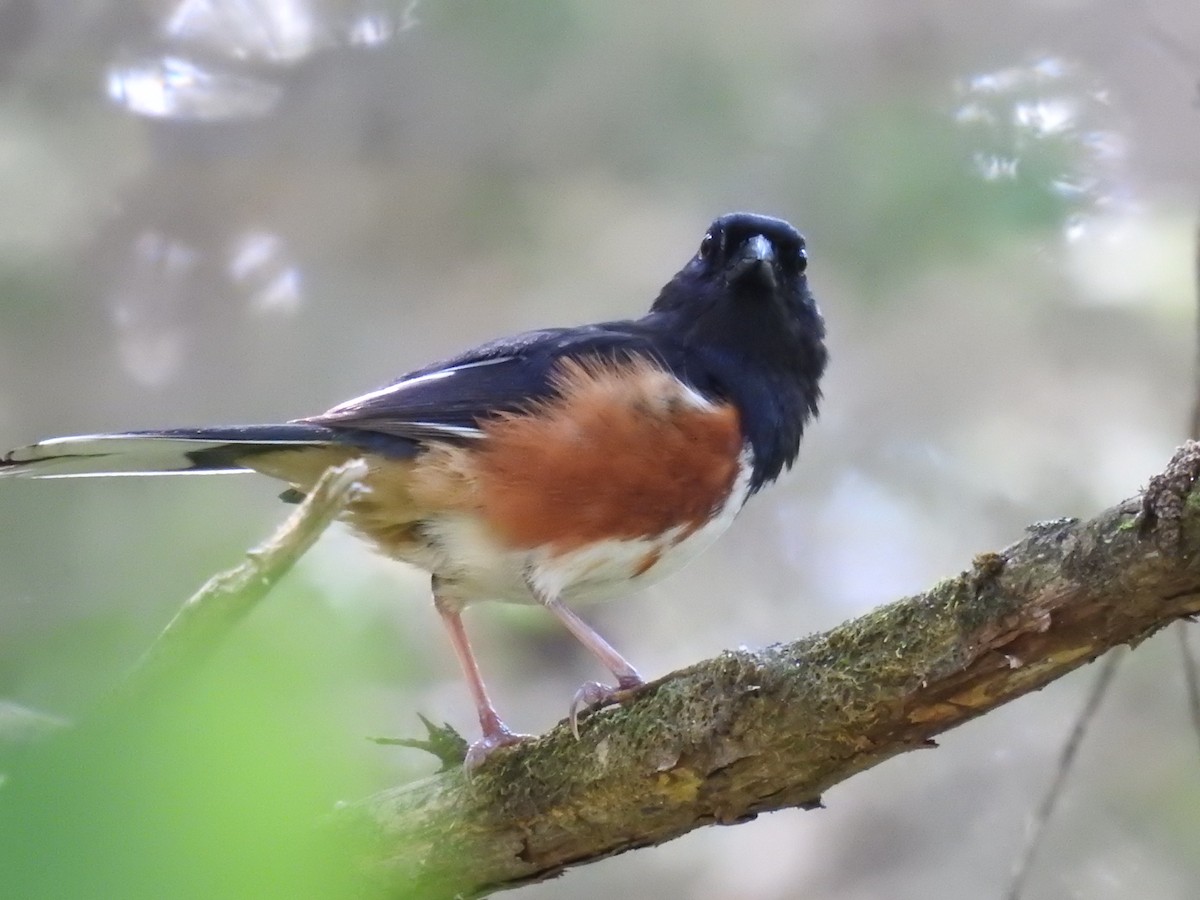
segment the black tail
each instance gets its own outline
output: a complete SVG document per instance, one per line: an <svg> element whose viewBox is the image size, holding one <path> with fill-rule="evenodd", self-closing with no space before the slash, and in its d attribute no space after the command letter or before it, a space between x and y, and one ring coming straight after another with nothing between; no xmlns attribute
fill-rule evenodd
<svg viewBox="0 0 1200 900"><path fill-rule="evenodd" d="M7 476L41 478L134 475L232 473L252 471L243 461L257 454L295 448L333 444L350 444L367 448L384 436L304 424L285 424L140 431L54 438L12 451L0 458L0 478ZM388 447L393 454L400 448Z"/></svg>

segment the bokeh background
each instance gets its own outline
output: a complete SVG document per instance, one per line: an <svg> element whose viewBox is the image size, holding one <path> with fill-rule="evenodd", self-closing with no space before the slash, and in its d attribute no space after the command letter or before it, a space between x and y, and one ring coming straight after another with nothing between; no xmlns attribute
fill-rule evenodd
<svg viewBox="0 0 1200 900"><path fill-rule="evenodd" d="M1200 18L1193 0L1019 0L1011 3L855 2L396 2L296 0L0 0L0 445L52 435L138 427L272 421L316 412L412 367L504 331L639 315L719 213L743 207L788 217L808 235L811 279L828 320L832 356L823 411L792 474L749 505L735 529L706 556L658 588L585 614L650 676L729 648L795 638L932 584L1041 519L1090 514L1134 492L1184 438L1192 385L1195 229L1200 199ZM197 711L55 764L90 770L24 837L32 896L338 896L297 832L262 849L254 837L283 815L293 819L435 769L432 757L367 742L367 735L417 735L417 711L474 733L474 716L419 574L376 557L335 528L237 634ZM590 866L512 897L951 898L1000 896L1094 666L830 791L822 812L782 812ZM265 479L216 477L0 484L0 698L76 718L114 687L188 594L268 532L285 513ZM1163 635L1129 656L1091 731L1031 881L1028 898L1176 898L1200 895L1200 771L1174 634ZM475 609L467 621L502 710L521 730L542 731L560 719L577 684L599 673L570 639L535 609ZM277 879L254 854L281 848ZM250 847L236 866L220 833Z"/></svg>

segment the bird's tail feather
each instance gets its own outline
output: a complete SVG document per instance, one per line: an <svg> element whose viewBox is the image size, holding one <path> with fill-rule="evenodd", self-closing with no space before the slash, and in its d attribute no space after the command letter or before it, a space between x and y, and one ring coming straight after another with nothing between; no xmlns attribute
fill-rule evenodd
<svg viewBox="0 0 1200 900"><path fill-rule="evenodd" d="M285 424L139 431L54 438L12 451L0 457L0 477L59 478L97 476L235 473L253 471L244 461L257 454L332 444L359 444L346 433L314 425L291 423Z"/></svg>

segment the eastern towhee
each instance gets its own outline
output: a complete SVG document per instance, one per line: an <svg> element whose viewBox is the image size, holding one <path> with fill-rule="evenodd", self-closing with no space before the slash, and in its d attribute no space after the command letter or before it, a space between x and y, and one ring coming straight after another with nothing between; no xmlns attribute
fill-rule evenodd
<svg viewBox="0 0 1200 900"><path fill-rule="evenodd" d="M572 706L597 704L643 683L638 671L572 611L569 604L626 593L680 567L724 531L747 499L793 463L807 421L816 414L826 356L823 319L807 286L805 240L788 222L760 215L735 212L713 221L693 257L662 289L647 315L639 319L534 331L492 341L313 416L282 424L174 429L56 438L10 452L0 460L0 476L52 477L257 471L291 484L284 497L299 498L332 465L360 456L369 464L363 492L344 513L347 525L385 554L431 572L434 600L469 685L483 731L467 757L472 766L496 748L521 739L507 728L489 699L462 625L461 612L471 602L489 600L543 604L615 676L616 688L592 682L581 688Z"/></svg>

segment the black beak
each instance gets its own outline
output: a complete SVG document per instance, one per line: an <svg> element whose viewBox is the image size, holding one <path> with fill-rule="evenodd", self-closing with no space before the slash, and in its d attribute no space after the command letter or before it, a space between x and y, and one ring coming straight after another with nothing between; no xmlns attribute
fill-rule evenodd
<svg viewBox="0 0 1200 900"><path fill-rule="evenodd" d="M775 286L775 270L776 256L773 244L764 235L755 235L744 242L729 267L729 283L756 282L763 286L771 288Z"/></svg>

